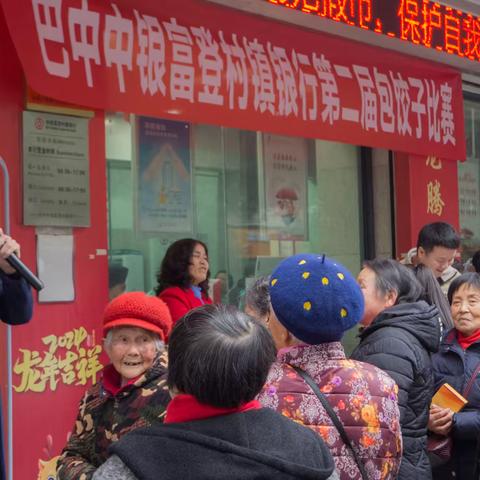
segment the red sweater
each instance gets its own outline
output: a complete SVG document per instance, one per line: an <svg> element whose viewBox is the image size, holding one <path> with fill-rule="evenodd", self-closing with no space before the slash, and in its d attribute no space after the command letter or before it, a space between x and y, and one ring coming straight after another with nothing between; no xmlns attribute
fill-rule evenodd
<svg viewBox="0 0 480 480"><path fill-rule="evenodd" d="M212 300L207 296L202 293L203 302L195 296L193 291L189 288L185 289L176 286L174 287L170 287L164 290L159 294L159 298L163 300L167 305L171 314L173 324L174 324L189 311L193 309L201 306L204 304L211 304Z"/></svg>

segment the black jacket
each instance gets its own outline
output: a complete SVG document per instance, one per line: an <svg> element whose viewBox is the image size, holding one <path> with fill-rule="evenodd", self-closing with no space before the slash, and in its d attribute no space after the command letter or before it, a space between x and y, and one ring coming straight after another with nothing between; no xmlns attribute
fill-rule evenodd
<svg viewBox="0 0 480 480"><path fill-rule="evenodd" d="M474 473L478 456L477 445L480 434L480 378L478 374L467 396L468 403L462 411L455 414L452 430L453 444L453 453L452 458L457 480L471 480L475 479ZM445 383L448 383L459 392L463 394L466 386L476 369L480 364L480 342L474 343L464 351L457 341L455 328L445 336L438 353L432 357L435 379L435 390Z"/></svg>
<svg viewBox="0 0 480 480"><path fill-rule="evenodd" d="M240 479L259 480L287 480L300 479L323 480L330 477L334 469L333 459L327 447L316 433L292 421L269 409L260 409L183 423L157 425L151 428L135 430L112 446L111 453L118 456L139 480L174 480L181 479L210 480Z"/></svg>
<svg viewBox="0 0 480 480"><path fill-rule="evenodd" d="M413 303L396 305L386 309L377 316L369 327L360 334L361 339L360 343L353 353L352 358L372 364L384 370L395 380L399 388L399 400L400 418L403 440L403 455L398 480L426 480L431 478L430 465L426 451L427 429L430 402L434 392L431 354L437 351L439 347L441 331L439 314L437 308L429 305L424 301Z"/></svg>
<svg viewBox="0 0 480 480"><path fill-rule="evenodd" d="M31 319L33 304L31 290L27 283L17 275L7 275L0 270L0 319L4 322L11 325L17 325L26 323Z"/></svg>

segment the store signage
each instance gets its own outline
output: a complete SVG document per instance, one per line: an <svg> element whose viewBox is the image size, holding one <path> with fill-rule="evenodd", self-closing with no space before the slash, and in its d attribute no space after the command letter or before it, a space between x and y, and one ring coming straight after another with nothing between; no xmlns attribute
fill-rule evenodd
<svg viewBox="0 0 480 480"><path fill-rule="evenodd" d="M75 117L26 111L23 114L23 165L24 223L28 225L53 226L90 226L90 197L88 143L88 119Z"/></svg>
<svg viewBox="0 0 480 480"><path fill-rule="evenodd" d="M267 20L208 3L190 0L163 0L161 4L147 0L129 1L43 0L2 1L9 28L32 88L44 95L88 107L239 128L288 135L323 139L456 159L465 158L461 78L458 72L413 58L331 36Z"/></svg>
<svg viewBox="0 0 480 480"><path fill-rule="evenodd" d="M480 18L469 13L428 0L274 0L260 0L280 7L297 10L307 14L314 15L349 25L410 42L417 45L476 61L480 61Z"/></svg>

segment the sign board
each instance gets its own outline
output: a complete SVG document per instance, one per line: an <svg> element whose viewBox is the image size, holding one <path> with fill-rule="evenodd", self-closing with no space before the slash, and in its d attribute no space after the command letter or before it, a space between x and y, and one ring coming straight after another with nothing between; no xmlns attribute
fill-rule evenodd
<svg viewBox="0 0 480 480"><path fill-rule="evenodd" d="M353 27L357 27L393 38L400 39L424 47L477 62L480 60L480 18L468 12L429 0L345 0L341 1L323 0L260 0L267 3L328 19Z"/></svg>
<svg viewBox="0 0 480 480"><path fill-rule="evenodd" d="M37 112L23 111L23 191L24 221L25 225L48 226L77 226L86 227L90 225L90 203L88 137L88 119Z"/></svg>

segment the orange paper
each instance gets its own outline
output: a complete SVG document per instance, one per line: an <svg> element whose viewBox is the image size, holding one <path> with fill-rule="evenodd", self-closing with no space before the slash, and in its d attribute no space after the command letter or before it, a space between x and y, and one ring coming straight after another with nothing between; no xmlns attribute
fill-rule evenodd
<svg viewBox="0 0 480 480"><path fill-rule="evenodd" d="M442 408L448 408L454 412L459 412L468 402L463 396L447 383L444 383L438 390L435 394L432 399L432 403Z"/></svg>

